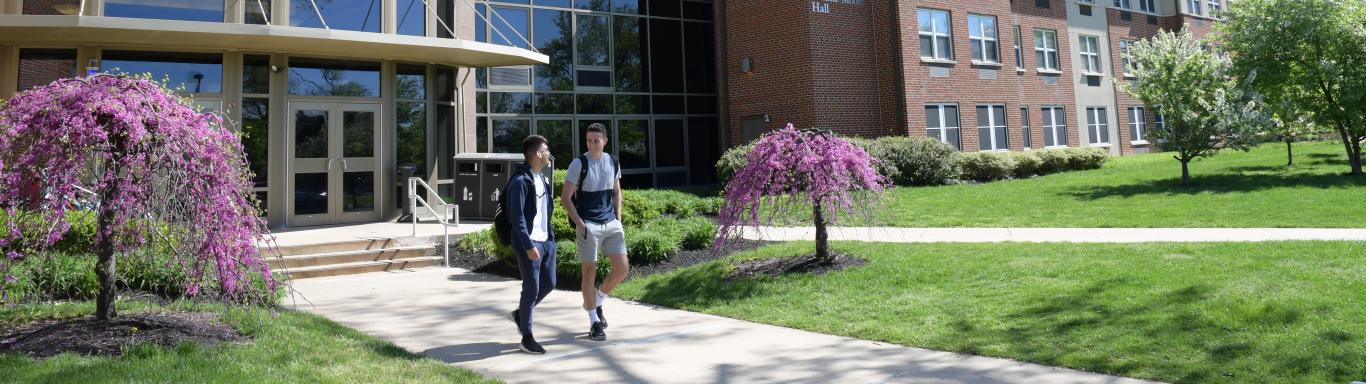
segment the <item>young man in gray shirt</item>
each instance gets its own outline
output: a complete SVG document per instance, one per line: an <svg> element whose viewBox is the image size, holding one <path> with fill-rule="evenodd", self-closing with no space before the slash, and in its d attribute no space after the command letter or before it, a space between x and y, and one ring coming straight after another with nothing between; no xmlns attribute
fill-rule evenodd
<svg viewBox="0 0 1366 384"><path fill-rule="evenodd" d="M614 159L603 150L608 141L605 127L597 122L588 127L586 134L588 151L584 156L575 158L568 168L561 196L561 201L576 229L576 243L582 270L581 290L584 298L583 306L590 320L589 338L598 341L606 340L605 330L607 326L602 309L602 303L627 276L630 268L621 219L622 205L620 175ZM595 290L597 257L600 250L610 258L612 268L600 289Z"/></svg>

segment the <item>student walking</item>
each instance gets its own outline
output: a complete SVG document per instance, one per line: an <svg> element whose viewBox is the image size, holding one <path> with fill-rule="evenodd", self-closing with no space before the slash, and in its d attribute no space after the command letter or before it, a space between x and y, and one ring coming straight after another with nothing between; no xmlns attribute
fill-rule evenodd
<svg viewBox="0 0 1366 384"><path fill-rule="evenodd" d="M589 338L598 341L606 340L607 323L601 306L617 285L627 277L630 268L621 217L622 203L619 165L604 149L608 141L605 128L600 122L589 125L586 134L588 152L574 160L568 168L561 196L561 201L576 230L576 244L582 272L581 290L584 298L583 307L589 319ZM596 283L597 259L599 252L608 256L611 262L611 271L599 289L595 289Z"/></svg>

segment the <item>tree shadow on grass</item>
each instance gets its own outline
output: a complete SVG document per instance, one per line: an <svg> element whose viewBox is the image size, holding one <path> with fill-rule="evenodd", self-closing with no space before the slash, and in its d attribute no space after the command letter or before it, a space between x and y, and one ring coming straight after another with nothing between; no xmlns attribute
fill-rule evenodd
<svg viewBox="0 0 1366 384"><path fill-rule="evenodd" d="M764 279L744 279L732 282L725 281L724 277L729 271L732 265L728 262L723 260L680 270L672 275L646 283L640 301L676 308L684 308L690 306L705 306L713 303L740 300L754 296L763 291L762 283Z"/></svg>
<svg viewBox="0 0 1366 384"><path fill-rule="evenodd" d="M1114 197L1130 197L1142 195L1189 195L1213 193L1218 194L1248 192L1279 188L1308 187L1321 189L1348 188L1366 186L1366 177L1357 177L1333 174L1281 175L1213 174L1213 175L1192 175L1193 186L1181 186L1179 177L1168 179L1119 185L1104 185L1080 187L1061 193L1079 200L1095 200Z"/></svg>

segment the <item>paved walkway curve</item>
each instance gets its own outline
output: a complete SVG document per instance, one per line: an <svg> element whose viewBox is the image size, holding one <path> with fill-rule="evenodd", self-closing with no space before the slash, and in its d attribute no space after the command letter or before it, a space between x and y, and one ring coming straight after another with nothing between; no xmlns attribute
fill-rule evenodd
<svg viewBox="0 0 1366 384"><path fill-rule="evenodd" d="M516 326L505 317L517 299L521 282L453 268L430 268L412 272L380 273L298 280L290 284L305 298L286 305L330 318L344 325L394 343L403 348L512 383L1026 383L1076 383L1137 384L1143 381L1007 360L942 352L816 333L612 299L604 307L610 322L608 342L586 340L587 318L578 292L555 291L536 309L535 332L549 353L535 356L518 352Z"/></svg>
<svg viewBox="0 0 1366 384"><path fill-rule="evenodd" d="M905 228L883 227L830 227L829 240L850 240L880 242L916 243L929 242L1071 242L1094 243L1180 242L1242 242L1296 240L1339 240L1366 241L1366 229L1310 228ZM749 227L744 231L743 236L749 239L778 241L809 240L815 237L814 227Z"/></svg>

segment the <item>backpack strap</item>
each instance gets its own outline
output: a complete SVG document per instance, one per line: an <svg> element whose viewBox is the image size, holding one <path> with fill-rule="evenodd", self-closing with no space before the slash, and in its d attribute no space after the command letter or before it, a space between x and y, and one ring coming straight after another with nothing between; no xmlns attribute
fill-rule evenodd
<svg viewBox="0 0 1366 384"><path fill-rule="evenodd" d="M578 159L579 159L581 167L579 177L577 180L576 190L572 200L577 203L578 199L583 188L588 171L589 164L587 163L588 159L586 155L580 155Z"/></svg>

